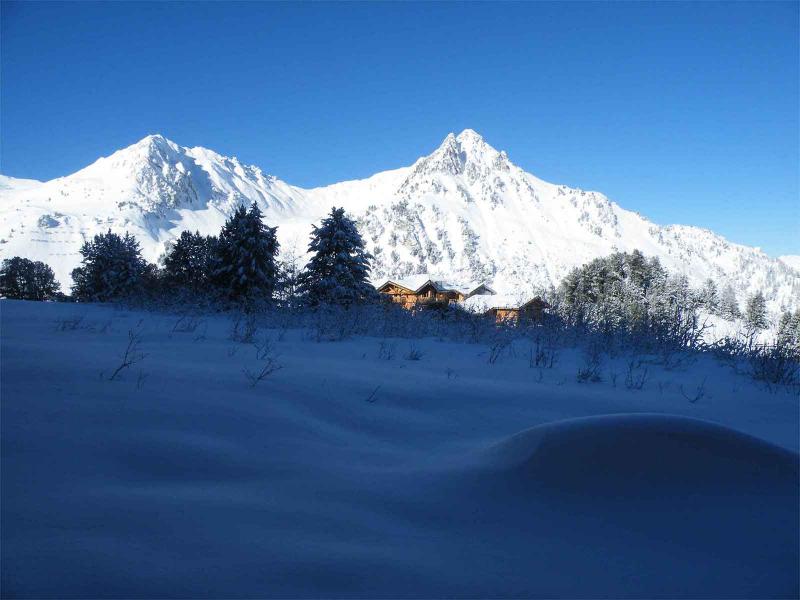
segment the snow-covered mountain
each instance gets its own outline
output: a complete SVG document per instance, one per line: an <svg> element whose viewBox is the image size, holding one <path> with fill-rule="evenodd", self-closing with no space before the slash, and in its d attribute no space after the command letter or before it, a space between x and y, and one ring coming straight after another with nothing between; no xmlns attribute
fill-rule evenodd
<svg viewBox="0 0 800 600"><path fill-rule="evenodd" d="M43 183L0 176L0 258L19 255L49 263L65 289L71 284L70 272L80 261L78 250L85 239L109 229L118 232L130 231L140 240L145 258L156 261L169 241L187 229L215 235L232 209L243 202L257 201L270 225L278 225L281 245L303 251L311 228L333 205L342 206L355 217L374 257L375 279L425 273L459 282L486 280L502 294L531 290L557 282L574 266L617 250L641 249L646 255L657 255L671 272L685 273L696 286L709 276L721 287L732 285L741 301L754 290L763 290L773 311L800 306L800 269L790 260L773 259L758 249L734 244L708 230L684 225L658 226L634 212L625 210L601 194L548 183L520 169L471 129L448 135L438 149L407 167L376 174L370 178L311 189L297 188L258 169L207 149L183 147L156 134L70 175Z"/></svg>

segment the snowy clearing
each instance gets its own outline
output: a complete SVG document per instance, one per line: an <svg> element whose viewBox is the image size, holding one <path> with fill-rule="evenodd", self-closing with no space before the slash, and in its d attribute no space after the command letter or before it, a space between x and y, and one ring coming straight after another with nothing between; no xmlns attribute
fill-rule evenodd
<svg viewBox="0 0 800 600"><path fill-rule="evenodd" d="M530 369L526 348L510 346L493 364L486 345L424 340L365 338L317 343L304 330L258 330L254 344L231 341L231 316L217 315L179 321L180 315L132 311L111 306L2 301L2 590L5 597L796 597L799 593L798 398L784 391L772 392L708 358L672 372L653 365L639 390L625 385L625 357L603 363L601 383L576 383L581 352L563 349L553 369ZM269 360L274 368L258 379Z"/></svg>

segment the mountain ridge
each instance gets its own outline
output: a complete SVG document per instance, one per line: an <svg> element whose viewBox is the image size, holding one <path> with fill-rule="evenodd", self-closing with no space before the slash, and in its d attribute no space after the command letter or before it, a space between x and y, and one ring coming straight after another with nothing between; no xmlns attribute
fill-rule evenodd
<svg viewBox="0 0 800 600"><path fill-rule="evenodd" d="M641 249L645 254L658 256L670 271L685 274L695 286L710 276L720 287L733 286L742 303L746 295L762 288L772 312L800 305L800 273L791 261L769 257L759 249L732 243L710 230L688 225L658 225L616 204L601 193L546 182L516 166L504 151L498 151L472 129L449 134L431 154L421 157L409 166L377 173L370 177L313 188L296 187L253 166L202 147L185 147L154 133L71 174L45 182L0 177L0 258L19 255L51 263L64 289L70 284L69 272L80 262L79 249L84 240L108 229L136 234L146 259L156 261L169 241L186 228L215 235L230 212L240 203L257 202L271 225L277 225L282 246L303 253L312 224L337 204L354 216L374 258L374 279L427 273L457 281L489 280L501 292L527 293L558 282L573 267L616 250Z"/></svg>

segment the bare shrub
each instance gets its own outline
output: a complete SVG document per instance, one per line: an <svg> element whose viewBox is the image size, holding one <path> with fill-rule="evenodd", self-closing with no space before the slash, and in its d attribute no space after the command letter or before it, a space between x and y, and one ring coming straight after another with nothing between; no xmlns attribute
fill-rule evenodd
<svg viewBox="0 0 800 600"><path fill-rule="evenodd" d="M635 358L631 358L627 364L625 383L626 389L642 390L648 378L648 368L641 359Z"/></svg>
<svg viewBox="0 0 800 600"><path fill-rule="evenodd" d="M509 347L513 339L510 331L505 326L497 329L489 345L488 363L494 365Z"/></svg>
<svg viewBox="0 0 800 600"><path fill-rule="evenodd" d="M377 399L377 393L382 385L377 385L374 389L365 400L366 402L370 403L374 403Z"/></svg>
<svg viewBox="0 0 800 600"><path fill-rule="evenodd" d="M229 338L233 341L241 343L252 343L255 338L257 331L256 315L253 313L242 313L240 312L232 323Z"/></svg>
<svg viewBox="0 0 800 600"><path fill-rule="evenodd" d="M613 389L617 387L618 374L619 375L616 371L617 370L610 370L609 375Z"/></svg>
<svg viewBox="0 0 800 600"><path fill-rule="evenodd" d="M331 305L324 305L317 308L313 313L314 318L313 336L316 342L329 341L343 341L357 332L359 318L364 315L362 310Z"/></svg>
<svg viewBox="0 0 800 600"><path fill-rule="evenodd" d="M107 319L109 320L101 321L91 326L91 331L104 334L110 330L112 323L112 319Z"/></svg>
<svg viewBox="0 0 800 600"><path fill-rule="evenodd" d="M263 360L275 354L274 345L271 337L265 336L262 341L254 341L253 344L256 350L256 358L259 360Z"/></svg>
<svg viewBox="0 0 800 600"><path fill-rule="evenodd" d="M282 365L278 364L273 358L267 358L259 370L252 371L244 367L243 372L250 383L251 387L255 387L259 382L265 379L270 375L278 370L282 369Z"/></svg>
<svg viewBox="0 0 800 600"><path fill-rule="evenodd" d="M782 386L795 387L800 385L800 354L787 345L776 344L767 346L757 346L749 353L748 360L752 377L757 380L765 383L769 386Z"/></svg>
<svg viewBox="0 0 800 600"><path fill-rule="evenodd" d="M206 335L207 333L208 327L207 323L203 322L203 330L198 333L193 338L193 342L196 342L201 341L206 339Z"/></svg>
<svg viewBox="0 0 800 600"><path fill-rule="evenodd" d="M172 333L194 333L197 329L204 321L196 316L188 315L184 315L177 320L172 329Z"/></svg>
<svg viewBox="0 0 800 600"><path fill-rule="evenodd" d="M409 350L405 356L405 360L418 361L424 356L424 352L420 350L417 346L412 343L409 348Z"/></svg>
<svg viewBox="0 0 800 600"><path fill-rule="evenodd" d="M704 378L699 385L696 386L694 390L688 393L685 391L683 385L680 386L681 395L691 403L695 403L702 399L706 396L705 386L706 378Z"/></svg>
<svg viewBox="0 0 800 600"><path fill-rule="evenodd" d="M265 379L275 372L281 369L282 365L278 361L278 357L276 353L271 338L265 337L263 341L254 343L256 350L256 358L261 364L257 370L251 370L244 367L243 372L250 383L251 387L255 387L259 382Z"/></svg>
<svg viewBox="0 0 800 600"><path fill-rule="evenodd" d="M529 364L529 368L553 368L557 361L558 353L554 347L543 343L541 336L536 336L530 349Z"/></svg>
<svg viewBox="0 0 800 600"><path fill-rule="evenodd" d="M684 368L692 364L696 361L696 356L683 348L665 344L663 344L658 349L659 363L667 370L674 370Z"/></svg>
<svg viewBox="0 0 800 600"><path fill-rule="evenodd" d="M147 376L147 374L140 369L137 378L137 390L139 390L143 388L145 380L146 380Z"/></svg>
<svg viewBox="0 0 800 600"><path fill-rule="evenodd" d="M72 331L76 330L80 328L84 320L84 316L80 315L75 315L61 319L57 322L56 329L58 331Z"/></svg>
<svg viewBox="0 0 800 600"><path fill-rule="evenodd" d="M379 359L384 360L391 360L394 358L396 350L396 343L389 343L385 340L380 342L380 343L377 355Z"/></svg>
<svg viewBox="0 0 800 600"><path fill-rule="evenodd" d="M577 371L576 378L579 383L585 383L589 382L596 383L602 381L601 371L602 359L602 353L599 344L592 342L586 349L583 356L584 361Z"/></svg>
<svg viewBox="0 0 800 600"><path fill-rule="evenodd" d="M128 342L119 365L109 377L109 381L113 381L124 369L128 368L144 359L147 355L140 351L141 333L131 328L128 333Z"/></svg>

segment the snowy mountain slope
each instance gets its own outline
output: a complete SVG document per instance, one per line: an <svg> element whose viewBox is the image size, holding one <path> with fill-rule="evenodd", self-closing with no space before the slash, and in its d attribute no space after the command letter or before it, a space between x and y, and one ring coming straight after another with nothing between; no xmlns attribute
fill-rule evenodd
<svg viewBox="0 0 800 600"><path fill-rule="evenodd" d="M788 266L796 271L800 272L800 255L785 255L779 257L779 260Z"/></svg>
<svg viewBox="0 0 800 600"><path fill-rule="evenodd" d="M548 183L520 169L470 129L458 135L448 134L441 146L409 167L379 173L367 179L310 189L294 187L253 167L203 148L185 148L154 134L69 176L42 183L4 177L0 182L0 257L20 255L50 263L65 289L70 283L70 272L79 262L78 249L85 239L108 229L136 234L147 260L156 261L168 242L186 228L215 235L234 206L242 202L258 202L270 224L278 225L281 244L304 250L311 224L319 219L334 205L342 205L355 217L375 259L375 279L426 273L458 282L491 280L498 292L527 291L558 282L572 267L617 250L641 249L645 254L659 256L670 271L686 274L694 285L711 276L720 286L732 285L741 300L759 288L765 292L773 311L800 305L800 271L788 261L775 260L756 248L734 244L707 230L686 226L659 226L619 206L601 194Z"/></svg>

